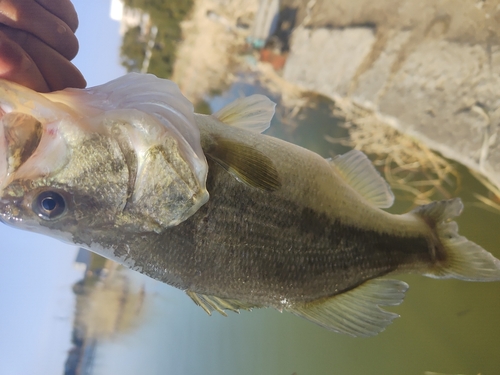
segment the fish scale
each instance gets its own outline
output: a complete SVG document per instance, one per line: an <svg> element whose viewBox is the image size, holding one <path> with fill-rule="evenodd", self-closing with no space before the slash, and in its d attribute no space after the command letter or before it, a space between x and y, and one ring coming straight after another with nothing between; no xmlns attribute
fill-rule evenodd
<svg viewBox="0 0 500 375"><path fill-rule="evenodd" d="M158 251L168 250L165 259L165 267L182 270L178 277L186 281L184 288L198 293L237 298L250 295L246 302L257 302L279 306L285 294L289 301L309 301L334 295L366 280L384 275L400 267L429 262L429 255L420 250L426 247L426 238L397 238L341 225L328 218L317 216L310 210L284 199L277 192L274 199L264 199L266 193L243 184L235 184L234 179L215 163L209 161L209 171L207 187L212 199L188 220L164 233L156 246ZM262 212L262 215L246 216L246 208L251 205L254 212ZM259 302L252 300L252 294L258 295ZM240 279L248 281L241 285ZM161 274L154 277L162 280ZM236 196L239 202L235 206Z"/></svg>

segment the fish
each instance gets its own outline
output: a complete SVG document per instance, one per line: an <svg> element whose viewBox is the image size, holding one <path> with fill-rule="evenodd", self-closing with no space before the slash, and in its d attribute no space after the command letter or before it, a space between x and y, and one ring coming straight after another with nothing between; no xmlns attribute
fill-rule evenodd
<svg viewBox="0 0 500 375"><path fill-rule="evenodd" d="M398 315L382 308L402 303L408 284L392 277L397 274L416 273L439 279L454 278L470 281L500 281L500 261L481 247L460 235L455 219L464 207L459 198L433 202L399 215L384 210L393 204L394 196L389 186L365 155L358 149L327 159L309 150L261 133L269 127L276 104L261 94L238 99L212 115L195 114L192 105L173 82L148 75L130 73L106 84L86 89L68 89L51 93L37 93L9 81L0 81L0 221L14 227L47 235L87 249L159 281L182 290L208 314L268 307L289 312L333 331L353 336L373 336L384 330Z"/></svg>

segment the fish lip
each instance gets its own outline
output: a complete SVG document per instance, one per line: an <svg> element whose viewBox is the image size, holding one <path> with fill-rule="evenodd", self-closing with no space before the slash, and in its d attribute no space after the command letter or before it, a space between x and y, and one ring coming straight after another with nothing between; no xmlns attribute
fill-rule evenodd
<svg viewBox="0 0 500 375"><path fill-rule="evenodd" d="M4 198L0 198L0 223L2 223L6 225L12 225L13 217L13 216L10 211L9 206L10 206L10 202Z"/></svg>

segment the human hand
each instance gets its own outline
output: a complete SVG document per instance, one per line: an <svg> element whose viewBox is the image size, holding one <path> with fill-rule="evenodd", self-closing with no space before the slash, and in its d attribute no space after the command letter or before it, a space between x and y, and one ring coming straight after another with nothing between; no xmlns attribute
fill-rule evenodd
<svg viewBox="0 0 500 375"><path fill-rule="evenodd" d="M41 92L55 91L69 87L82 88L86 86L86 82L79 70L69 61L76 56L79 47L77 39L74 33L78 26L78 18L75 10L70 0L0 0L0 77L23 85Z"/></svg>

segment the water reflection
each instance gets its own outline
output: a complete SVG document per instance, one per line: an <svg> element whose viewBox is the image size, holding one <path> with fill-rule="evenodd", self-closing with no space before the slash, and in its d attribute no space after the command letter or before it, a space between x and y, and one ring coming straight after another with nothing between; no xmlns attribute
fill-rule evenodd
<svg viewBox="0 0 500 375"><path fill-rule="evenodd" d="M111 261L105 259L84 249L80 249L75 262L84 268L84 277L73 285L73 290L76 300L75 312L71 342L72 346L65 364L65 374L92 374L97 347L100 343L111 340L131 331L142 323L141 319L144 312L144 302L146 293L144 285L136 282L132 276L128 275L122 267Z"/></svg>

